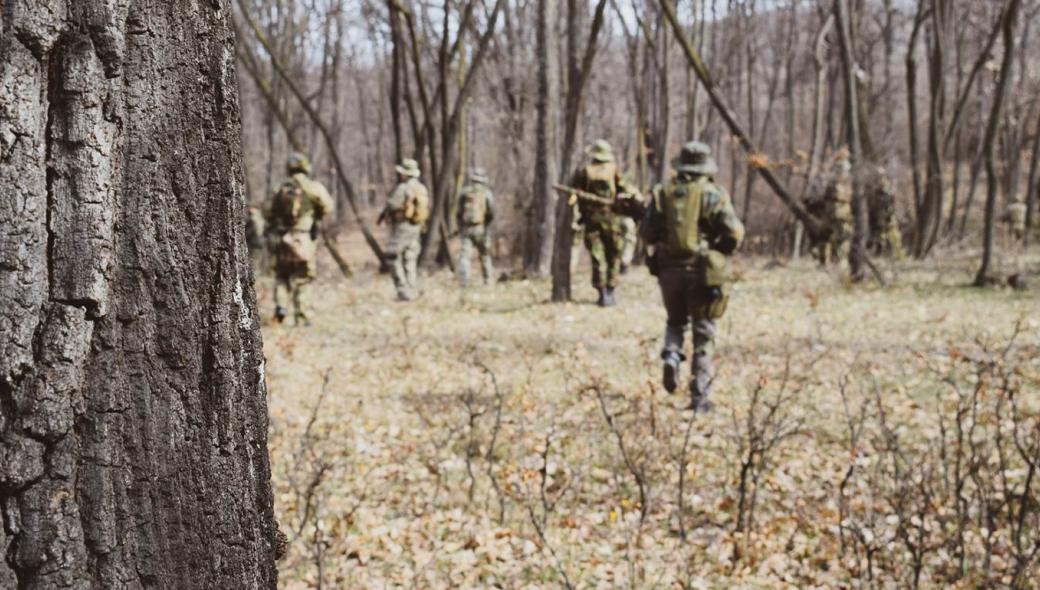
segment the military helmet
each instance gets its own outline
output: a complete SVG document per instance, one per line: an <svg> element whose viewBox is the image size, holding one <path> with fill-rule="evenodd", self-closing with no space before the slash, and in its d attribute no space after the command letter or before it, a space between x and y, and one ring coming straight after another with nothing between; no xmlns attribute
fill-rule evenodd
<svg viewBox="0 0 1040 590"><path fill-rule="evenodd" d="M705 143L698 141L690 141L683 146L678 157L673 160L671 164L676 171L684 173L707 176L714 176L718 171L718 167L712 155L711 148Z"/></svg>
<svg viewBox="0 0 1040 590"><path fill-rule="evenodd" d="M293 151L289 155L287 159L287 168L290 174L302 172L309 175L312 170L311 164L307 156L299 152Z"/></svg>
<svg viewBox="0 0 1040 590"><path fill-rule="evenodd" d="M473 167L469 173L469 177L472 182L483 184L487 184L489 181L486 171L482 168L478 167Z"/></svg>
<svg viewBox="0 0 1040 590"><path fill-rule="evenodd" d="M395 169L397 173L403 176L411 178L416 178L420 177L421 173L418 162L416 160L409 158L404 158L399 165L395 166Z"/></svg>
<svg viewBox="0 0 1040 590"><path fill-rule="evenodd" d="M613 162L614 158L611 145L606 140L598 139L591 144L585 151L594 162L604 163Z"/></svg>

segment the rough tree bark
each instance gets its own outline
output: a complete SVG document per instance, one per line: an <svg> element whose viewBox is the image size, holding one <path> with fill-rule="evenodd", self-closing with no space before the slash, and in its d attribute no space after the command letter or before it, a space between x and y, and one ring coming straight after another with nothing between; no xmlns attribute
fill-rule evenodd
<svg viewBox="0 0 1040 590"><path fill-rule="evenodd" d="M44 0L36 2L0 0L0 187L0 381L0 586L26 588L275 588L275 531L266 444L267 412L258 320L242 224L244 203L235 54L227 0L203 3L161 0Z"/></svg>

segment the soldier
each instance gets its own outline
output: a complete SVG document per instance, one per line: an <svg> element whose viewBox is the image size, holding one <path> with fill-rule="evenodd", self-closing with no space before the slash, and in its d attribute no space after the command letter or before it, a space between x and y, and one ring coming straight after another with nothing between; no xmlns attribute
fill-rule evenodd
<svg viewBox="0 0 1040 590"><path fill-rule="evenodd" d="M1027 229L1027 207L1020 194L1015 194L1008 205L1001 219L1007 226L1009 235L1014 242L1020 242L1024 239Z"/></svg>
<svg viewBox="0 0 1040 590"><path fill-rule="evenodd" d="M813 248L819 264L823 266L845 259L847 255L847 249L852 231L852 212L851 207L852 187L851 168L847 155L841 153L835 162L834 170L829 174L821 191L810 198L806 205L810 214L822 220L826 233L824 237L814 243Z"/></svg>
<svg viewBox="0 0 1040 590"><path fill-rule="evenodd" d="M604 307L616 305L615 290L619 282L623 228L613 205L579 198L578 203L585 244L592 260L592 284L599 294L597 304ZM620 170L614 162L611 145L603 140L597 140L587 150L591 162L576 172L570 186L618 204L621 195L638 201L638 193L623 180Z"/></svg>
<svg viewBox="0 0 1040 590"><path fill-rule="evenodd" d="M647 263L651 272L657 276L667 314L667 321L663 351L663 386L670 393L675 391L682 362L685 332L692 320L693 352L689 390L691 398L689 408L699 412L709 411L713 376L713 349L716 330L715 321L722 317L728 303L728 296L723 290L727 272L727 260L741 244L746 230L734 211L728 192L713 181L718 169L708 145L695 141L685 144L678 158L671 163L678 174L668 182L654 187L641 231L644 242L653 252Z"/></svg>
<svg viewBox="0 0 1040 590"><path fill-rule="evenodd" d="M488 186L488 177L482 168L474 168L470 173L470 183L461 190L457 216L457 225L462 238L462 244L459 265L459 278L462 285L466 286L469 280L472 252L475 248L480 256L484 285L490 285L493 279L493 269L490 246L489 228L494 216L494 196Z"/></svg>
<svg viewBox="0 0 1040 590"><path fill-rule="evenodd" d="M392 276L399 301L412 301L418 296L417 273L417 262L421 247L420 239L424 225L429 217L429 197L427 189L419 180L421 173L417 162L412 159L404 159L395 169L398 176L398 183L389 196L385 207L379 218L379 223L386 221L391 222L391 233L390 240L386 248L386 254L392 261Z"/></svg>
<svg viewBox="0 0 1040 590"><path fill-rule="evenodd" d="M305 155L294 152L288 156L287 165L288 177L274 193L267 204L264 215L274 256L275 290L275 320L280 323L287 317L290 298L294 309L294 318L297 325L310 323L311 315L309 287L317 275L316 259L319 222L332 213L334 203L326 188L319 182L311 178L311 164Z"/></svg>
<svg viewBox="0 0 1040 590"><path fill-rule="evenodd" d="M901 236L896 214L895 194L890 180L882 167L877 167L868 192L869 238L868 248L876 254L893 256L901 260L905 255L902 247Z"/></svg>

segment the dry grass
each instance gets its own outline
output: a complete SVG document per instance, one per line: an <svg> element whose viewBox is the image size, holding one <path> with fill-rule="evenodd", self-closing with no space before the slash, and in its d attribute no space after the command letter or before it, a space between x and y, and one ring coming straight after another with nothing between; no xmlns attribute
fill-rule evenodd
<svg viewBox="0 0 1040 590"><path fill-rule="evenodd" d="M764 261L746 261L728 314L719 327L715 413L705 417L678 410L684 400L666 395L660 387L657 355L664 319L654 281L640 267L623 283L618 309L595 308L585 274L576 277L578 303L549 305L547 284L517 281L462 293L445 273L426 280L426 295L415 304L395 304L389 278L365 271L354 281L329 280L315 290L319 320L313 328L264 327L271 416L271 451L278 518L291 543L280 574L285 588L502 588L853 587L864 584L867 571L842 514L880 519L875 556L879 585L905 586L911 578L890 506L879 496L845 505L838 490L868 486L849 465L880 465L878 424L868 423L859 442L849 438L858 411L877 416L879 399L891 430L923 442L954 383L972 383L959 362L991 345L1005 346L1018 325L1015 384L1037 396L1039 368L1036 294L969 289L971 262L900 267L895 287L847 287L838 277L805 265L764 271ZM941 565L953 558L936 550L919 581L922 587L946 586L953 579L970 586L970 577L953 575ZM752 451L755 433L778 436L768 451ZM261 308L269 313L268 284L261 282Z"/></svg>

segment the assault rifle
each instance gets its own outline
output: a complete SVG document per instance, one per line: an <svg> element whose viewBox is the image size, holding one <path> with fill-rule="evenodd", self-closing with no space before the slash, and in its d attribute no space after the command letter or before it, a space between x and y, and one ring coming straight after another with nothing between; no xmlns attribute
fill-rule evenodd
<svg viewBox="0 0 1040 590"><path fill-rule="evenodd" d="M558 192L570 194L578 200L582 200L610 206L614 205L615 201L612 199L605 198L595 194L561 184L555 183L551 187Z"/></svg>
<svg viewBox="0 0 1040 590"><path fill-rule="evenodd" d="M573 199L596 203L609 206L613 211L637 220L641 219L645 212L645 205L634 195L622 194L616 199L610 199L572 187L556 183L551 187L558 192L570 194Z"/></svg>

